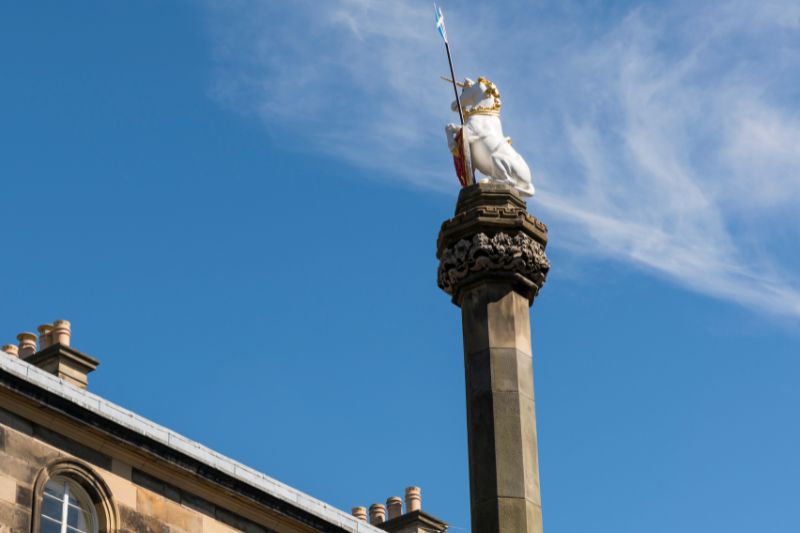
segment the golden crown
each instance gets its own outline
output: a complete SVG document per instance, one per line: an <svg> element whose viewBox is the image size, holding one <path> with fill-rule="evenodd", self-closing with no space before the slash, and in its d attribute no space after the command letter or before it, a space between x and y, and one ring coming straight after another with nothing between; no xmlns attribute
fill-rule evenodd
<svg viewBox="0 0 800 533"><path fill-rule="evenodd" d="M473 115L483 114L486 115L499 115L501 107L500 93L495 84L481 75L474 83L481 84L485 87L484 94L487 98L490 97L494 99L493 105L484 106L474 106L463 109L465 119ZM454 82L458 87L465 88L473 85L460 82ZM442 77L445 81L453 82L450 78Z"/></svg>
<svg viewBox="0 0 800 533"><path fill-rule="evenodd" d="M499 91L494 83L482 76L480 76L476 83L481 84L486 87L483 94L487 97L490 97L494 99L493 105L483 106L472 106L470 109L464 109L465 119L470 116L479 114L492 115L499 115L501 107L501 101Z"/></svg>

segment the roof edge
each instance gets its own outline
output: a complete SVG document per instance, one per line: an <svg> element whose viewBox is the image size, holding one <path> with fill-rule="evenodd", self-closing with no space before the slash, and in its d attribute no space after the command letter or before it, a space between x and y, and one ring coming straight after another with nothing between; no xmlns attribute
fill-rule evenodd
<svg viewBox="0 0 800 533"><path fill-rule="evenodd" d="M382 533L381 529L375 527L343 511L217 452L149 420L84 389L79 388L47 372L0 351L0 370L66 401L118 426L155 442L204 465L212 470L234 479L273 498L286 502L309 514L344 530L355 533Z"/></svg>

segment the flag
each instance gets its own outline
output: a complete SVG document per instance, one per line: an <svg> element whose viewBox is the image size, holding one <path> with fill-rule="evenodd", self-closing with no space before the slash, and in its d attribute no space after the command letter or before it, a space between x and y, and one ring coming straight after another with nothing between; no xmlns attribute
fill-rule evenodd
<svg viewBox="0 0 800 533"><path fill-rule="evenodd" d="M436 27L443 39L446 44L448 42L447 37L443 14L441 8L434 3L436 22Z"/></svg>

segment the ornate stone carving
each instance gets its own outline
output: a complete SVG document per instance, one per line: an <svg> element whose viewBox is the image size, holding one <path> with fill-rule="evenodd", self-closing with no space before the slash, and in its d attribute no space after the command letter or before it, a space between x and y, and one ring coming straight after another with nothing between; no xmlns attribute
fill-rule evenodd
<svg viewBox="0 0 800 533"><path fill-rule="evenodd" d="M452 296L455 304L460 306L464 292L484 281L491 280L506 283L509 287L533 302L544 282L550 266L544 252L548 238L546 226L527 212L527 205L514 188L497 182L481 182L461 190L454 217L443 223L437 242L437 257L440 261L438 272L438 286Z"/></svg>
<svg viewBox="0 0 800 533"><path fill-rule="evenodd" d="M544 282L550 266L542 245L525 233L518 233L512 236L503 232L498 233L491 237L481 231L470 238L463 238L451 246L445 247L441 254L438 272L438 286L447 293L453 295L462 283L474 277L495 274L518 274L533 284L531 298L536 295Z"/></svg>

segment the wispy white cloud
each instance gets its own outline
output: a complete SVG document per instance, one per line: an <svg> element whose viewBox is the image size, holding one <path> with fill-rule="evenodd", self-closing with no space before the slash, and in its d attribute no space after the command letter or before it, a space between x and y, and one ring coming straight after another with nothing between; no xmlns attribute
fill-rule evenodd
<svg viewBox="0 0 800 533"><path fill-rule="evenodd" d="M562 232L554 244L630 262L699 292L780 314L800 316L800 275L792 271L800 256L796 249L800 234L795 216L800 204L800 97L795 80L800 66L800 5L786 0L758 2L656 3L611 8L588 3L516 4L481 6L456 4L446 15L460 75L486 74L503 90L505 128L533 168L538 194L533 207ZM299 1L284 9L252 0L209 4L217 72L213 95L236 110L259 115L268 128L361 166L380 169L382 176L437 190L453 190L454 182L442 129L451 120L449 87L437 79L447 69L428 4L377 0Z"/></svg>

